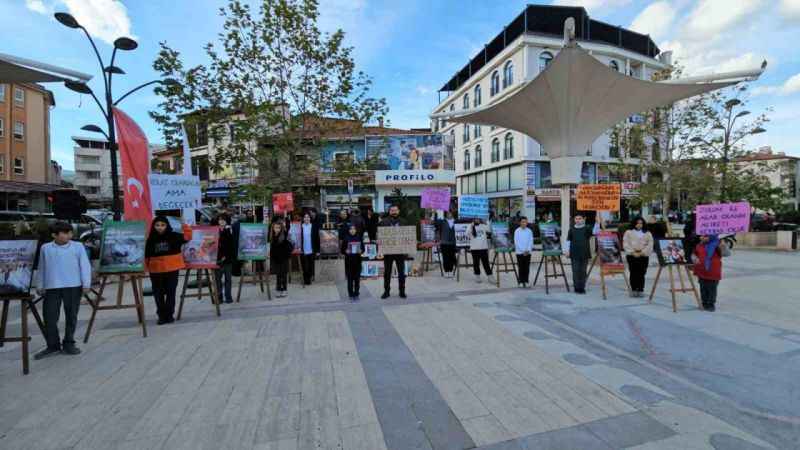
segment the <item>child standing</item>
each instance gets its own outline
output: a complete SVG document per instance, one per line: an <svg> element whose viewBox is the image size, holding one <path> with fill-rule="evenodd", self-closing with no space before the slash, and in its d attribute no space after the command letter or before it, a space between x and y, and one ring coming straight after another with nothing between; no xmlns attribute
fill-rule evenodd
<svg viewBox="0 0 800 450"><path fill-rule="evenodd" d="M717 288L722 276L722 257L730 256L730 250L725 242L720 240L717 235L705 235L700 238L700 243L694 248L694 254L696 257L694 268L694 272L699 281L702 304L704 310L711 312L715 311L715 307L717 296Z"/></svg>
<svg viewBox="0 0 800 450"><path fill-rule="evenodd" d="M533 249L533 233L528 227L527 217L522 216L519 221L519 226L514 232L514 243L519 275L518 284L526 288L529 282L529 277L531 258L531 253Z"/></svg>
<svg viewBox="0 0 800 450"><path fill-rule="evenodd" d="M224 301L229 304L233 302L232 297L232 278L233 266L237 253L237 245L230 222L230 218L227 215L223 214L218 217L217 221L219 228L219 236L217 260L218 269L215 272L215 279L217 287L217 291L221 300L223 293L223 281L224 283Z"/></svg>
<svg viewBox="0 0 800 450"><path fill-rule="evenodd" d="M72 227L69 223L58 221L51 228L52 242L43 245L40 250L38 270L36 274L36 284L39 294L44 294L43 309L47 347L36 354L33 359L39 360L61 351L66 354L75 355L80 354L80 349L75 346L74 333L82 294L91 288L91 265L83 244L72 241L73 234ZM63 343L60 339L58 323L62 302L65 316L65 329Z"/></svg>
<svg viewBox="0 0 800 450"><path fill-rule="evenodd" d="M348 294L351 301L357 301L359 297L361 271L362 253L363 248L362 243L362 236L359 235L359 229L355 224L351 224L349 228L348 233L342 246L342 253L345 257L345 273L347 280Z"/></svg>
<svg viewBox="0 0 800 450"><path fill-rule="evenodd" d="M484 224L480 218L475 218L468 228L468 232L470 252L473 259L473 269L475 276L476 282L481 283L480 269L481 262L487 277L487 281L491 282L492 271L490 267L488 250L489 246L489 240L491 237L491 231L488 225Z"/></svg>
<svg viewBox="0 0 800 450"><path fill-rule="evenodd" d="M276 275L276 289L278 297L286 297L287 293L287 282L290 258L293 250L293 245L290 241L283 221L280 220L273 223L269 233L270 251L270 264L271 272Z"/></svg>
<svg viewBox="0 0 800 450"><path fill-rule="evenodd" d="M179 277L179 270L186 268L182 253L182 246L192 239L192 230L187 224L182 225L182 233L174 231L165 216L156 216L153 221L145 246L145 264L150 276L154 299L157 307L158 325L174 322L174 314L176 293Z"/></svg>

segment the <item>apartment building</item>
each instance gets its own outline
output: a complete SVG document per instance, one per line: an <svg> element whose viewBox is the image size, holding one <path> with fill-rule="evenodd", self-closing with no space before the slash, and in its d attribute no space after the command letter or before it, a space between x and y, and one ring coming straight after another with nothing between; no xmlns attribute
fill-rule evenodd
<svg viewBox="0 0 800 450"><path fill-rule="evenodd" d="M87 200L91 207L110 207L112 202L113 194L111 171L111 161L108 141L102 137L71 136L74 143L74 168L75 172L73 184ZM122 186L120 158L117 159L118 178ZM124 192L120 190L120 198Z"/></svg>
<svg viewBox="0 0 800 450"><path fill-rule="evenodd" d="M735 163L738 168L744 170L752 170L763 175L768 178L772 187L783 189L787 197L784 202L794 210L800 210L800 157L787 155L783 152L774 152L770 146L764 146L744 157L737 159Z"/></svg>

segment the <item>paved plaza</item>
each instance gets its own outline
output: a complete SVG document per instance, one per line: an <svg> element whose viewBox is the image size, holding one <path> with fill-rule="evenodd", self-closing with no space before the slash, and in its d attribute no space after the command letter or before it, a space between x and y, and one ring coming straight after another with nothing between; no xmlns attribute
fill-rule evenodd
<svg viewBox="0 0 800 450"><path fill-rule="evenodd" d="M208 300L188 299L180 322L156 327L153 300L147 296L148 338L142 338L133 310L100 312L92 337L79 356L60 355L31 363L31 375L22 376L18 343L0 347L0 449L258 449L435 450L612 449L800 449L800 254L739 250L726 260L717 313L699 312L692 296L679 294L679 311L673 314L666 279L660 282L654 303L625 296L623 278L610 279L608 301L602 300L596 270L585 297L565 292L563 287L516 289L509 273L502 276L501 287L476 282L466 269L460 283L433 272L408 280L408 300L381 301L382 281L365 281L360 303L348 302L344 280L324 281L306 289L291 283L288 297L270 301L253 286L246 286L240 304L222 305L222 317L216 317ZM77 334L82 338L91 309L83 306ZM19 332L18 312L12 310L9 334ZM32 349L42 348L44 342L36 329ZM657 268L648 271L648 292ZM319 278L333 278L323 270Z"/></svg>

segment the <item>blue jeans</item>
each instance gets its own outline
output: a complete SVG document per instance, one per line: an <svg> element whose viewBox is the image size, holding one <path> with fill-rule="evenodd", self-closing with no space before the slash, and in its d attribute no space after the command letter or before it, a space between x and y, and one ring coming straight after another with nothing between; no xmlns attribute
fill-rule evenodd
<svg viewBox="0 0 800 450"><path fill-rule="evenodd" d="M214 273L219 300L223 302L223 280L224 282L224 301L228 302L232 302L232 281L233 263L222 263Z"/></svg>

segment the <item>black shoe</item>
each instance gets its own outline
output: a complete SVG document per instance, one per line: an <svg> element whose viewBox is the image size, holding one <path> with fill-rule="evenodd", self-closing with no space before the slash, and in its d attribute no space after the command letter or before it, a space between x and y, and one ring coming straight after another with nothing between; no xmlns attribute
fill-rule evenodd
<svg viewBox="0 0 800 450"><path fill-rule="evenodd" d="M64 344L62 349L62 353L70 355L77 355L81 353L81 350L77 347L76 347L74 343L70 343L72 344Z"/></svg>
<svg viewBox="0 0 800 450"><path fill-rule="evenodd" d="M382 294L381 299L388 299L390 295L388 291L386 291Z"/></svg>
<svg viewBox="0 0 800 450"><path fill-rule="evenodd" d="M227 300L225 300L225 303L228 304L232 304L233 302L233 300L231 299Z"/></svg>
<svg viewBox="0 0 800 450"><path fill-rule="evenodd" d="M34 357L35 360L40 360L59 353L60 352L60 348L54 347L46 347L40 351L35 354Z"/></svg>
<svg viewBox="0 0 800 450"><path fill-rule="evenodd" d="M173 317L169 317L168 319L167 317L166 323L173 323L175 322L175 318Z"/></svg>
<svg viewBox="0 0 800 450"><path fill-rule="evenodd" d="M706 312L707 311L710 312L714 312L715 310L715 305L711 304L705 307Z"/></svg>
<svg viewBox="0 0 800 450"><path fill-rule="evenodd" d="M399 295L400 298L404 299L408 298L407 297L404 291L401 291Z"/></svg>
<svg viewBox="0 0 800 450"><path fill-rule="evenodd" d="M161 325L169 323L166 319L159 318L157 322L157 325Z"/></svg>

